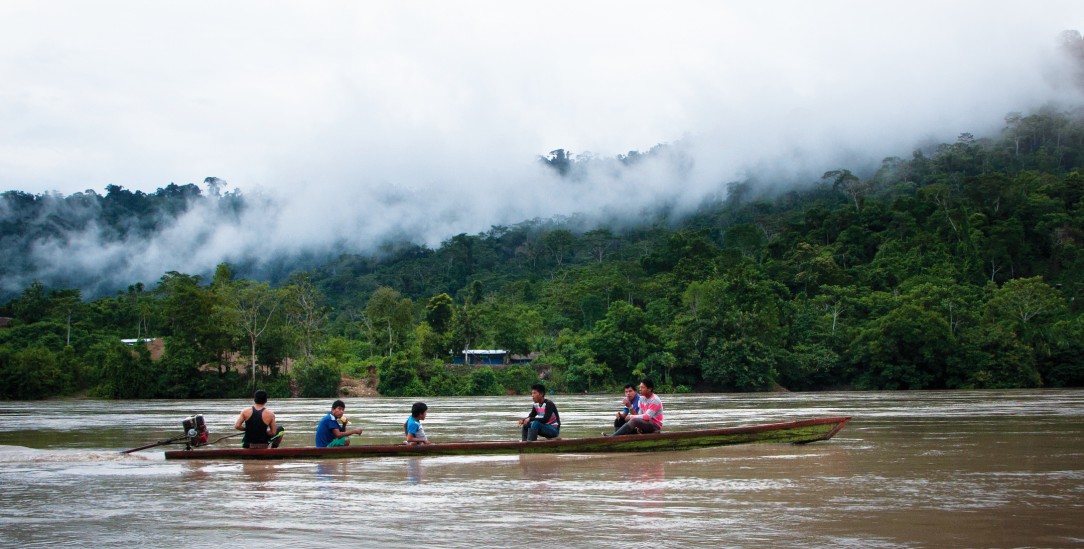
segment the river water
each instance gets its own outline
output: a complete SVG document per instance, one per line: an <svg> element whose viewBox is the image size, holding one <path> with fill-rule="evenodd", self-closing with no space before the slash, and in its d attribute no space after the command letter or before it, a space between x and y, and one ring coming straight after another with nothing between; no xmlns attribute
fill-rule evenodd
<svg viewBox="0 0 1084 549"><path fill-rule="evenodd" d="M122 456L118 451L179 435L183 418L197 411L205 416L213 438L229 434L244 401L82 401L0 402L0 547L268 546L482 547L542 545L561 547L658 545L664 547L1084 547L1084 391L1033 390L968 392L849 392L765 394L663 395L668 431L844 415L855 417L833 440L804 445L757 444L680 452L634 454L392 458L260 462L164 461L160 447ZM528 397L430 398L426 431L433 442L518 439L516 420L530 410ZM347 417L367 432L353 442L397 442L413 399L363 398L347 400ZM597 435L611 426L619 395L556 395L566 438ZM311 446L313 428L330 404L328 400L294 399L268 403L287 430L286 446Z"/></svg>

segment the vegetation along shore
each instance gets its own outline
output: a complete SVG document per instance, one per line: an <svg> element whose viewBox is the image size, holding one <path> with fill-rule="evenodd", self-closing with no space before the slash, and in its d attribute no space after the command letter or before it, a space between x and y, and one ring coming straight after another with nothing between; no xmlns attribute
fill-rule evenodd
<svg viewBox="0 0 1084 549"><path fill-rule="evenodd" d="M245 274L246 265L222 264L211 274L168 272L149 285L138 281L111 295L83 295L84 280L34 282L8 296L0 314L0 399L32 399L77 395L106 398L246 398L256 384L274 397L355 394L410 395L488 395L522 391L541 376L552 389L569 392L612 390L641 375L656 378L661 392L770 390L1061 387L1084 385L1084 328L1080 314L1084 273L1084 112L1049 110L1007 116L1004 132L990 138L961 134L958 140L887 159L868 175L841 166L803 187L768 193L770 182L751 180L728 183L718 197L679 217L662 207L635 222L591 223L573 217L532 221L449 237L436 249L408 242L387 245L378 256L346 253L259 279ZM35 195L10 190L1 196L6 278L26 268L17 250L79 223L110 227L118 242L139 231L155 231L196 204L211 203L227 215L250 206L241 194L203 194L197 185L171 185L149 195L110 185L105 194ZM540 160L567 177L575 177L577 161L559 153ZM612 161L631 162L644 155L630 154ZM464 355L463 350L491 350L493 354ZM67 218L49 215L67 207Z"/></svg>

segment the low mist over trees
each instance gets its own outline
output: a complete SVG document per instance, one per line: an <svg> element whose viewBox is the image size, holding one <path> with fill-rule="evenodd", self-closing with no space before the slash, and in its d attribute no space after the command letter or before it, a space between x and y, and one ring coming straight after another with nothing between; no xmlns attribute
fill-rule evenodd
<svg viewBox="0 0 1084 549"><path fill-rule="evenodd" d="M241 396L256 384L278 395L330 396L339 390L341 376L367 379L385 395L467 395L523 391L541 374L555 390L610 391L639 376L653 376L661 390L759 391L768 390L1060 387L1084 385L1084 333L1078 301L1084 285L1084 122L1078 111L1007 115L1003 134L988 139L962 133L955 142L885 160L872 174L841 165L801 190L759 195L753 181L731 183L724 194L676 222L665 212L650 213L634 225L590 226L573 219L533 220L476 234L451 235L436 249L407 243L386 247L379 257L344 255L275 284L239 277L224 263L209 282L197 274L167 272L153 286L133 281L127 291L87 301L68 284L27 283L0 311L11 323L0 331L0 397L12 399L84 394L115 398ZM105 197L90 192L64 197L3 194L3 277L28 269L18 251L72 223L96 227L120 240L177 216L194 200L217 200L223 216L244 207L239 195L222 195L215 180L206 196L197 187L172 185L149 196L110 186ZM537 354L531 366L485 367L445 366L464 348L508 350L519 355ZM615 160L577 159L560 149L540 161L573 179L580 163ZM165 347L159 358L141 345L126 347L120 338L161 337ZM637 162L632 153L618 162Z"/></svg>
<svg viewBox="0 0 1084 549"><path fill-rule="evenodd" d="M19 191L8 191L0 194L0 254L5 260L0 263L0 295L5 301L19 292L17 281L33 276L52 286L90 288L96 291L105 290L117 274L114 270L127 268L130 258L147 252L146 243L153 237L176 229L195 240L206 236L206 227L217 223L236 222L247 206L239 191L223 193L226 182L210 176L203 181L209 192L205 195L196 184L177 185L172 183L150 194L126 189L118 185L107 185L104 196L91 190L66 196L55 194L34 195ZM178 223L198 206L201 215L209 217L192 228L178 228ZM72 257L72 249L95 249L98 257L92 262Z"/></svg>

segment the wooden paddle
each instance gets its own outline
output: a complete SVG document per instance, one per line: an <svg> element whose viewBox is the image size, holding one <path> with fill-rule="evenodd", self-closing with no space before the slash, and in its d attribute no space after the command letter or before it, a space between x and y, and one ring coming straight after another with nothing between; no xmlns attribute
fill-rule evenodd
<svg viewBox="0 0 1084 549"><path fill-rule="evenodd" d="M187 438L184 434L171 438L158 441L154 443L120 452L120 453L125 454L173 443ZM226 439L244 435L244 432L239 432L237 433L223 436L208 443L205 445L211 445ZM269 439L269 443L283 436L285 430L282 430L274 436Z"/></svg>
<svg viewBox="0 0 1084 549"><path fill-rule="evenodd" d="M142 450L172 443L177 442L186 438L186 435L182 434L169 439L160 440L154 443L120 452L123 454L127 454Z"/></svg>

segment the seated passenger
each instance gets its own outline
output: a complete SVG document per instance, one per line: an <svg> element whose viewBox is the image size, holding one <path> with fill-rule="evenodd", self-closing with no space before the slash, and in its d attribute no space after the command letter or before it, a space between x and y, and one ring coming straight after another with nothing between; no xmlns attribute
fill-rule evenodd
<svg viewBox="0 0 1084 549"><path fill-rule="evenodd" d="M623 426L628 420L629 414L639 414L639 397L633 384L626 384L624 388L624 393L625 397L622 402L623 406L623 410L617 412L614 422L614 429L616 430Z"/></svg>
<svg viewBox="0 0 1084 549"><path fill-rule="evenodd" d="M269 397L264 390L257 390L254 394L254 405L243 409L236 420L234 428L245 433L242 439L242 448L264 449L268 447L277 448L283 440L284 428L281 426L277 426L274 412L265 406Z"/></svg>
<svg viewBox="0 0 1084 549"><path fill-rule="evenodd" d="M545 398L545 387L541 384L536 384L531 386L531 394L533 402L533 408L526 418L519 420L521 427L521 441L535 441L540 436L547 438L554 438L559 436L560 420L556 405L550 400Z"/></svg>
<svg viewBox="0 0 1084 549"><path fill-rule="evenodd" d="M345 403L340 400L336 400L332 405L331 411L327 415L322 418L317 427L315 435L315 446L319 448L327 447L348 446L350 442L349 436L362 434L363 430L359 428L346 431L345 424L340 425L339 420L343 415L345 411Z"/></svg>
<svg viewBox="0 0 1084 549"><path fill-rule="evenodd" d="M417 402L412 405L411 415L404 424L404 429L406 437L406 444L420 445L429 444L423 427L421 423L426 417L427 413L427 405L422 402Z"/></svg>
<svg viewBox="0 0 1084 549"><path fill-rule="evenodd" d="M628 414L627 422L614 432L611 436L651 433L661 431L663 423L663 406L661 401L653 391L653 383L650 379L644 378L639 385L640 399L639 405L640 409L640 414Z"/></svg>

